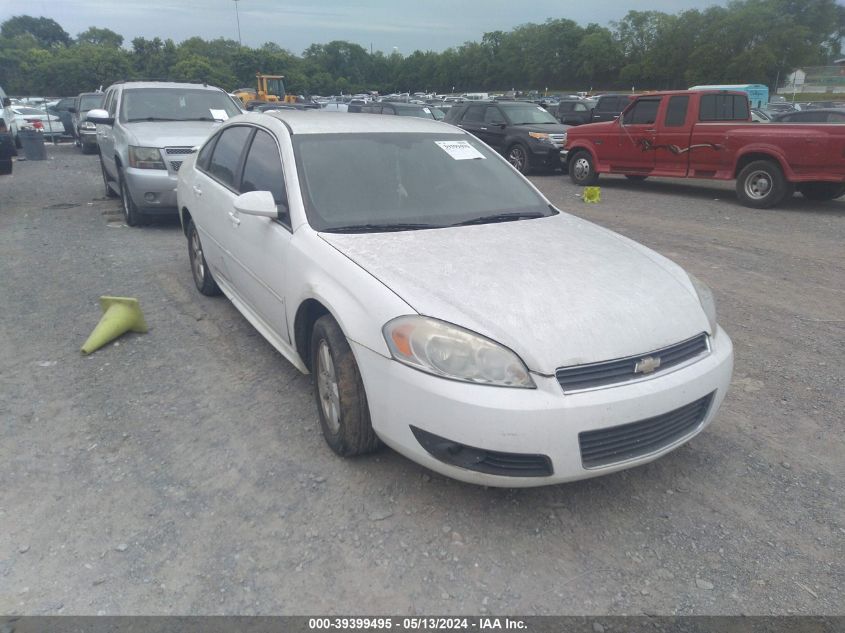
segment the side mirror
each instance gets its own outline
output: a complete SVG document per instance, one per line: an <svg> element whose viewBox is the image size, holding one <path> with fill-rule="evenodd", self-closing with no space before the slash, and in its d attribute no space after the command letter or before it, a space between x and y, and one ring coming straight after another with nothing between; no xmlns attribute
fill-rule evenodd
<svg viewBox="0 0 845 633"><path fill-rule="evenodd" d="M108 112L103 109L93 109L88 112L87 116L87 120L95 124L110 125L114 125L114 118L109 116Z"/></svg>
<svg viewBox="0 0 845 633"><path fill-rule="evenodd" d="M275 201L271 192L267 191L252 191L239 195L234 202L234 207L236 211L243 214L270 218L274 219L278 219L278 210Z"/></svg>

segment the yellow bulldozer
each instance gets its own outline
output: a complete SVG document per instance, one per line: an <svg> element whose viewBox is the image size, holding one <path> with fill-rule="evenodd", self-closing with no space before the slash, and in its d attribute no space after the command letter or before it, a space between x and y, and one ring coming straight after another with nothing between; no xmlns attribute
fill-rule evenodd
<svg viewBox="0 0 845 633"><path fill-rule="evenodd" d="M286 95L284 83L284 76L278 75L272 75L257 73L256 78L257 89L245 88L238 89L234 93L243 103L247 110L251 110L255 105L273 102L295 103L297 98L293 95Z"/></svg>

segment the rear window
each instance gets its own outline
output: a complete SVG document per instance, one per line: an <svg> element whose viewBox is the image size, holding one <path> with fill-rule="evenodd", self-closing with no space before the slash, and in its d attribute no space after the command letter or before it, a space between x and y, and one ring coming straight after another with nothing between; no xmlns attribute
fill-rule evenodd
<svg viewBox="0 0 845 633"><path fill-rule="evenodd" d="M749 109L747 96L742 95L720 94L710 94L701 97L699 119L701 121L720 121L747 120L749 117Z"/></svg>

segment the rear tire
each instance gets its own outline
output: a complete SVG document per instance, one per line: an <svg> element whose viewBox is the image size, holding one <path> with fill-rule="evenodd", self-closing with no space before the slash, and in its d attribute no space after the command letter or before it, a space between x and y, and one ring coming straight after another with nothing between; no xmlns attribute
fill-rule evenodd
<svg viewBox="0 0 845 633"><path fill-rule="evenodd" d="M326 441L335 453L345 457L371 453L381 445L372 427L368 404L362 380L353 353L340 327L331 315L324 315L314 323L311 341L311 367L315 380L315 396L321 428Z"/></svg>
<svg viewBox="0 0 845 633"><path fill-rule="evenodd" d="M194 222L190 219L186 232L192 275L196 286L200 293L207 296L216 296L221 294L221 291L213 277L205 259L199 235Z"/></svg>
<svg viewBox="0 0 845 633"><path fill-rule="evenodd" d="M742 169L737 179L736 187L737 197L744 206L755 208L771 208L782 201L790 189L779 165L769 160L762 160L752 162Z"/></svg>
<svg viewBox="0 0 845 633"><path fill-rule="evenodd" d="M568 158L568 168L570 177L573 183L579 186L593 186L598 180L598 175L595 170L593 158L589 152L581 150Z"/></svg>
<svg viewBox="0 0 845 633"><path fill-rule="evenodd" d="M845 184L822 182L809 182L800 184L796 187L804 198L815 201L826 201L836 199L845 195Z"/></svg>

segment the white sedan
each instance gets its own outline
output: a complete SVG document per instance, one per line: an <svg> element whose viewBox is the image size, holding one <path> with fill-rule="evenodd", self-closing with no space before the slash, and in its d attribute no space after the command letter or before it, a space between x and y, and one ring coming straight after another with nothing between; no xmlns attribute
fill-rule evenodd
<svg viewBox="0 0 845 633"><path fill-rule="evenodd" d="M10 132L16 140L19 130L26 128L34 128L40 130L45 138L53 138L57 139L64 135L64 126L59 116L49 114L42 110L36 108L25 106L11 106L11 110L13 114L9 127Z"/></svg>
<svg viewBox="0 0 845 633"><path fill-rule="evenodd" d="M230 118L180 169L177 196L195 284L204 295L224 293L265 338L301 371L314 373L317 411L326 442L341 456L367 453L383 442L411 459L445 475L476 484L511 487L550 484L601 475L654 460L693 438L713 420L731 381L733 344L717 323L713 297L705 285L662 256L626 238L558 210L500 156L472 136L447 124L415 118L328 114L317 111L276 111Z"/></svg>

